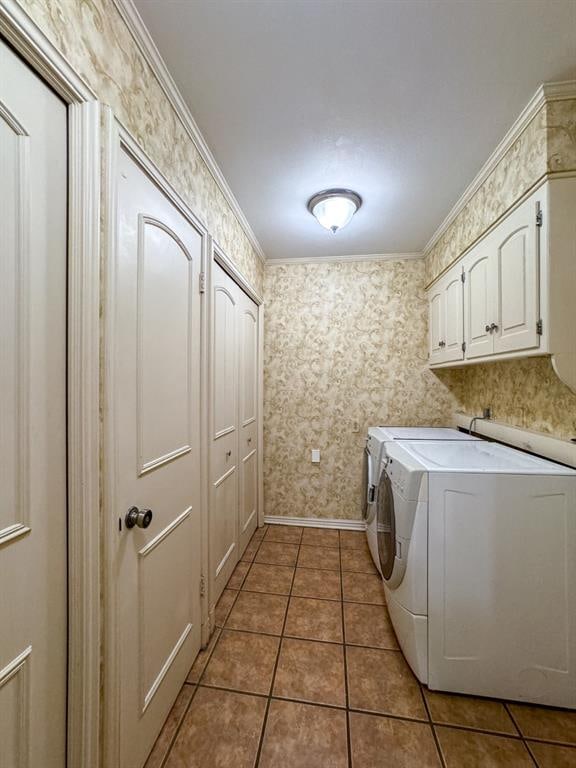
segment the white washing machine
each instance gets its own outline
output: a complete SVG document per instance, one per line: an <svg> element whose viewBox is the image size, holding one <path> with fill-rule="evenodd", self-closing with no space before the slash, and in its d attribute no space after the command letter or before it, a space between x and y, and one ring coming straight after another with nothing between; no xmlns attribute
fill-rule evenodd
<svg viewBox="0 0 576 768"><path fill-rule="evenodd" d="M377 500L378 544L389 613L401 647L417 678L432 689L576 708L576 471L498 444L482 441L406 441L389 443Z"/></svg>
<svg viewBox="0 0 576 768"><path fill-rule="evenodd" d="M381 572L380 558L378 552L376 513L376 505L382 462L385 455L385 444L399 440L480 440L478 438L452 428L424 427L381 426L368 428L364 460L364 490L363 511L369 548L374 562L379 572Z"/></svg>

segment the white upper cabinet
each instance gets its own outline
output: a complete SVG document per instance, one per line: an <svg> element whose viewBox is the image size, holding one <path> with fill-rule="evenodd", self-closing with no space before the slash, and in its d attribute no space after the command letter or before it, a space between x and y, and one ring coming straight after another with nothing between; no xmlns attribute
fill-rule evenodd
<svg viewBox="0 0 576 768"><path fill-rule="evenodd" d="M442 278L428 294L429 308L429 358L431 363L445 363L463 359L463 297L462 270L460 265L456 265Z"/></svg>
<svg viewBox="0 0 576 768"><path fill-rule="evenodd" d="M547 353L547 337L542 335L543 325L541 291L541 271L547 267L547 258L540 265L540 247L541 225L547 209L547 185L544 185L509 214L430 287L428 294L430 309L430 336L429 359L430 365L444 365L457 362L476 362L481 360ZM459 282L461 275L463 279L463 291Z"/></svg>

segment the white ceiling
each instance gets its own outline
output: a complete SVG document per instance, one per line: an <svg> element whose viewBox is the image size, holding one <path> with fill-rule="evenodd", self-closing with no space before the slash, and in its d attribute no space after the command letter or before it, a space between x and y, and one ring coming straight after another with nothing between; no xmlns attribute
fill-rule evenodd
<svg viewBox="0 0 576 768"><path fill-rule="evenodd" d="M576 78L576 0L135 0L136 6L268 258L277 259L420 251L542 82ZM353 188L364 198L364 204L347 228L333 235L321 227L306 210L307 199L317 191L334 186Z"/></svg>

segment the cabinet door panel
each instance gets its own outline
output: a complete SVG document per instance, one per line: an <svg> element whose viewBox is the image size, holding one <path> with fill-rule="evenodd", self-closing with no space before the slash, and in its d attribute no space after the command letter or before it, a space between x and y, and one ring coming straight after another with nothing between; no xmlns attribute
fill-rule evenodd
<svg viewBox="0 0 576 768"><path fill-rule="evenodd" d="M462 344L463 340L463 291L460 266L456 266L449 274L444 284L445 324L444 340L446 345L444 349L444 362L463 360Z"/></svg>
<svg viewBox="0 0 576 768"><path fill-rule="evenodd" d="M495 230L496 239L494 245L496 292L496 323L498 327L494 334L494 349L496 353L509 352L537 347L539 343L539 337L536 330L539 306L537 230L535 219L536 214L534 201L530 199L509 216L503 224Z"/></svg>
<svg viewBox="0 0 576 768"><path fill-rule="evenodd" d="M469 253L465 261L465 328L466 358L473 358L493 354L493 336L489 328L492 321L492 297L490 250L490 244L487 240Z"/></svg>
<svg viewBox="0 0 576 768"><path fill-rule="evenodd" d="M444 304L445 298L440 286L436 286L431 292L429 296L429 360L431 364L442 362L444 355L444 348L440 345L443 340L444 316Z"/></svg>

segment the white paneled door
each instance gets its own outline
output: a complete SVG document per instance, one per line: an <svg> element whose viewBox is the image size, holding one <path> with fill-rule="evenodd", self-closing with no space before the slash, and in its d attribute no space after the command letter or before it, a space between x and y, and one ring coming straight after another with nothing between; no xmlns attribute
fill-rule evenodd
<svg viewBox="0 0 576 768"><path fill-rule="evenodd" d="M244 550L253 534L257 525L258 469L258 307L246 294L239 290L239 435L239 530L240 552Z"/></svg>
<svg viewBox="0 0 576 768"><path fill-rule="evenodd" d="M0 40L0 304L0 767L5 768L62 768L66 761L67 585L66 433L67 109L57 96Z"/></svg>
<svg viewBox="0 0 576 768"><path fill-rule="evenodd" d="M201 574L200 519L200 379L201 299L199 282L204 235L185 217L125 151L119 151L117 261L115 267L114 336L110 341L112 353L112 410L110 415L114 437L113 496L118 529L118 639L120 698L120 763L123 768L141 768L200 647L200 578Z"/></svg>
<svg viewBox="0 0 576 768"><path fill-rule="evenodd" d="M218 263L214 263L212 277L212 348L211 352L212 408L210 472L210 532L211 604L216 602L257 526L258 506L258 307Z"/></svg>
<svg viewBox="0 0 576 768"><path fill-rule="evenodd" d="M210 548L211 578L215 601L222 591L238 559L238 381L239 337L238 316L240 293L235 283L216 262L213 266L212 319L212 394L210 516Z"/></svg>

